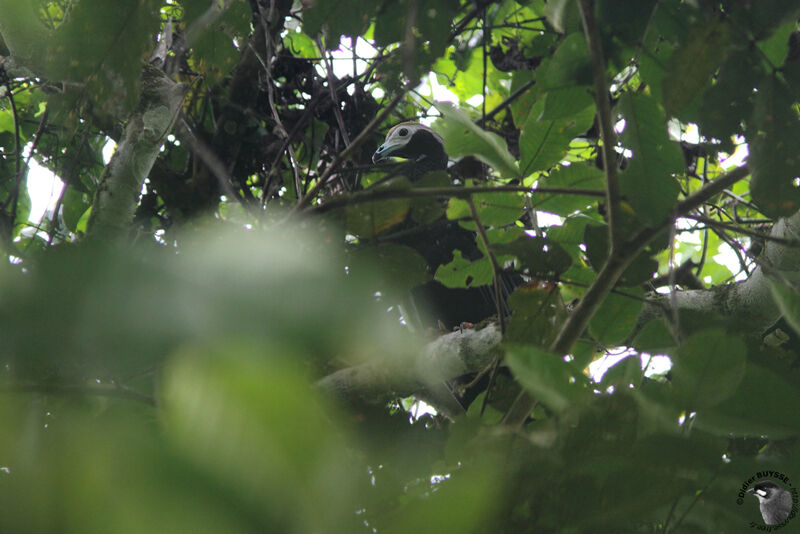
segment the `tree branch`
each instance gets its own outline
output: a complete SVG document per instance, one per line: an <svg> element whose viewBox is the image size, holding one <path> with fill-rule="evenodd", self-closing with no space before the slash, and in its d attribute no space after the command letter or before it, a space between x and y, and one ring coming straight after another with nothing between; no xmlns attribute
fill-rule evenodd
<svg viewBox="0 0 800 534"><path fill-rule="evenodd" d="M492 268L493 280L493 285L495 293L495 304L501 331L501 333L506 333L504 308L502 302L502 292L500 286L500 277L502 270L495 255L490 248L490 243L485 228L482 223L473 200L472 195L466 198L470 211L473 220L476 225L479 238L486 250Z"/></svg>
<svg viewBox="0 0 800 534"><path fill-rule="evenodd" d="M607 193L610 257L620 248L622 234L619 229L620 219L620 201L621 197L620 186L617 172L618 166L617 155L614 149L616 145L616 137L613 128L606 75L606 66L602 46L602 39L597 22L594 15L594 0L580 0L579 5L586 40L592 66L594 85L594 97L598 118Z"/></svg>
<svg viewBox="0 0 800 534"><path fill-rule="evenodd" d="M392 100L362 131L352 142L347 148L338 154L328 166L316 183L308 192L304 197L300 198L295 206L290 213L290 216L294 215L302 210L309 205L319 192L327 183L333 173L339 166L368 136L372 134L372 130L386 118L394 109L406 94L408 90L407 88L397 94Z"/></svg>
<svg viewBox="0 0 800 534"><path fill-rule="evenodd" d="M384 189L372 188L349 195L341 195L328 200L322 205L313 208L314 213L322 213L339 208L377 200L381 200L397 198L416 198L439 197L467 198L476 193L502 193L515 192L535 194L569 194L598 197L605 196L605 192L600 190L586 189L558 188L543 187L539 188L520 186L475 186L473 187L426 187L402 189Z"/></svg>
<svg viewBox="0 0 800 534"><path fill-rule="evenodd" d="M143 88L139 104L128 120L121 140L104 173L96 193L87 227L87 239L108 241L122 234L129 229L144 181L159 154L165 138L171 129L179 112L185 93L185 86L174 82L161 71L146 64L143 70Z"/></svg>
<svg viewBox="0 0 800 534"><path fill-rule="evenodd" d="M493 323L480 330L468 329L443 335L427 345L413 361L388 361L378 358L358 366L342 369L323 378L316 383L319 388L340 398L353 405L367 405L384 404L396 398L426 392L426 399L437 404L437 399L431 399L430 393L438 390L444 382L460 376L482 370L491 363L502 337L499 327ZM437 408L443 407L447 410L447 399L439 395Z"/></svg>

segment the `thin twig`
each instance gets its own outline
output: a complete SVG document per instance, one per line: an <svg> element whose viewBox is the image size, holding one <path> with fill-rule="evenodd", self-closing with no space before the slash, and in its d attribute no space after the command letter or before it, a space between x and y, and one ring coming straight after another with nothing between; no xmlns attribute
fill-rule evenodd
<svg viewBox="0 0 800 534"><path fill-rule="evenodd" d="M201 160L216 178L224 194L230 198L237 200L244 208L252 214L258 216L260 212L254 209L233 187L233 179L224 164L216 154L201 140L195 136L186 120L181 117L175 129L175 133L180 140L185 143L193 154Z"/></svg>
<svg viewBox="0 0 800 534"><path fill-rule="evenodd" d="M606 66L602 46L602 39L597 21L594 14L594 0L580 0L579 4L581 16L591 61L594 84L594 95L597 111L602 149L607 195L607 205L610 250L609 255L613 255L621 244L622 234L619 227L621 218L620 209L621 190L617 173L617 155L614 149L616 145L616 137L613 128L606 75Z"/></svg>
<svg viewBox="0 0 800 534"><path fill-rule="evenodd" d="M511 105L515 101L531 87L535 84L535 80L530 80L517 89L502 102L494 108L483 117L476 122L477 125L481 125L490 120L501 111Z"/></svg>
<svg viewBox="0 0 800 534"><path fill-rule="evenodd" d="M15 149L15 180L11 190L2 206L2 210L6 211L10 203L14 202L9 219L13 222L16 218L17 205L20 186L23 178L22 167L22 152L18 112L11 87L6 83L7 95L12 112L12 116L14 127Z"/></svg>
<svg viewBox="0 0 800 534"><path fill-rule="evenodd" d="M333 173L338 167L368 136L372 134L372 130L386 118L406 95L408 89L407 87L395 96L392 100L362 131L345 150L337 154L320 177L314 186L310 189L306 195L302 197L291 211L290 216L295 215L309 205L319 192L327 183Z"/></svg>
<svg viewBox="0 0 800 534"><path fill-rule="evenodd" d="M267 63L266 59L262 58L255 47L250 43L251 50L263 67L267 81L266 86L269 106L279 133L286 140L288 141L289 135L281 119L276 106L274 96L274 83L272 75L272 66ZM261 4L258 5L259 17L263 28L266 57L274 57L272 51L274 47L271 35L266 26L268 17L271 17L274 11L274 0L270 2L270 12L266 18L261 10ZM302 194L299 171L299 164L295 156L294 150L290 143L287 143L287 147L293 174L296 193L298 199Z"/></svg>
<svg viewBox="0 0 800 534"><path fill-rule="evenodd" d="M750 230L744 227L726 223L709 218L705 216L688 214L683 217L694 220L705 224L710 227L723 229L731 231L755 238L773 242L789 247L800 247L800 240L777 237Z"/></svg>
<svg viewBox="0 0 800 534"><path fill-rule="evenodd" d="M325 66L328 80L328 86L332 102L332 106L337 123L346 148L350 145L349 136L346 129L339 105L339 101L335 86L335 79L333 73L332 65L329 59L329 54L326 53L323 44L322 39L319 35L317 38L317 43L322 54L323 58L323 62Z"/></svg>
<svg viewBox="0 0 800 534"><path fill-rule="evenodd" d="M61 395L84 395L117 398L136 401L152 406L156 406L155 400L152 396L142 393L131 388L118 385L76 385L54 384L22 384L14 385L0 386L0 393L31 393Z"/></svg>
<svg viewBox="0 0 800 534"><path fill-rule="evenodd" d="M670 225L669 246L669 268L668 279L672 326L673 331L677 337L677 341L680 343L683 337L681 333L679 315L679 309L677 300L676 283L676 270L674 263L675 240L676 236L675 225Z"/></svg>
<svg viewBox="0 0 800 534"><path fill-rule="evenodd" d="M491 265L493 273L493 284L495 292L495 302L501 333L505 333L505 326L504 307L502 301L502 294L500 284L500 277L502 270L498 262L496 257L490 248L490 243L484 227L481 221L472 197L473 196L469 196L465 199L469 207L472 218L477 228L478 235L485 249Z"/></svg>
<svg viewBox="0 0 800 534"><path fill-rule="evenodd" d="M599 190L587 189L553 188L545 187L537 188L521 186L474 186L472 187L427 187L400 189L370 189L347 196L341 196L330 199L320 206L313 208L314 213L322 213L339 208L377 200L382 200L400 198L452 197L455 198L466 198L477 193L514 193L512 192L535 194L557 194L604 197L606 192Z"/></svg>

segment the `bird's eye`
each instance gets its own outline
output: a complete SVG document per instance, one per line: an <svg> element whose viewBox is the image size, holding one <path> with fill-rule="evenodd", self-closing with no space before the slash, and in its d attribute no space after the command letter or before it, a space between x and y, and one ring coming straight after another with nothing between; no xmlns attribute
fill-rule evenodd
<svg viewBox="0 0 800 534"><path fill-rule="evenodd" d="M406 128L402 128L398 131L398 135L402 137L402 136L406 136L408 134L408 130Z"/></svg>

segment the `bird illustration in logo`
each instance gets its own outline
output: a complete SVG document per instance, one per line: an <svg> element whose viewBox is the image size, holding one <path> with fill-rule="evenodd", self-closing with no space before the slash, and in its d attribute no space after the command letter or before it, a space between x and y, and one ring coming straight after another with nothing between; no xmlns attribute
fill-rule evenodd
<svg viewBox="0 0 800 534"><path fill-rule="evenodd" d="M770 480L763 480L758 482L746 492L753 495L759 500L761 514L766 525L775 525L784 521L788 516L792 508L792 498L790 492Z"/></svg>

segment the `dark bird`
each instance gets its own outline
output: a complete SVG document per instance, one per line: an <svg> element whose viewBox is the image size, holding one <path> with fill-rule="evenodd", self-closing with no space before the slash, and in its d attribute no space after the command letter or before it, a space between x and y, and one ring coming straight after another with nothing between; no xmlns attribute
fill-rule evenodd
<svg viewBox="0 0 800 534"><path fill-rule="evenodd" d="M448 288L436 281L430 281L411 290L411 297L404 305L404 316L423 328L435 328L440 324L449 330L464 323L477 323L497 313L495 293L491 285L468 288ZM411 247L425 259L429 269L429 274L433 275L438 267L451 261L455 250L459 250L464 258L473 261L481 258L482 254L477 245L475 232L463 228L456 222L442 217L428 224L417 224L408 218L405 222L393 228L391 235L384 236L385 240ZM383 144L377 149L372 158L374 163L384 162L391 158L404 158L408 161L401 167L399 173L407 177L412 183L418 181L429 172L446 170L448 159L442 138L437 132L422 124L411 122L403 122L390 129ZM504 274L501 278L502 294L501 303L505 311L505 300L510 292L522 282L520 276Z"/></svg>
<svg viewBox="0 0 800 534"><path fill-rule="evenodd" d="M446 169L448 160L440 134L425 125L412 122L403 122L390 129L383 144L377 149L372 158L374 164L380 163L395 157L407 158L411 161L402 169L402 174L408 177L412 182L420 179L428 172Z"/></svg>
<svg viewBox="0 0 800 534"><path fill-rule="evenodd" d="M788 516L792 508L792 497L790 492L770 480L758 481L752 488L747 490L747 493L754 495L759 501L761 514L766 525L775 525L784 521Z"/></svg>

